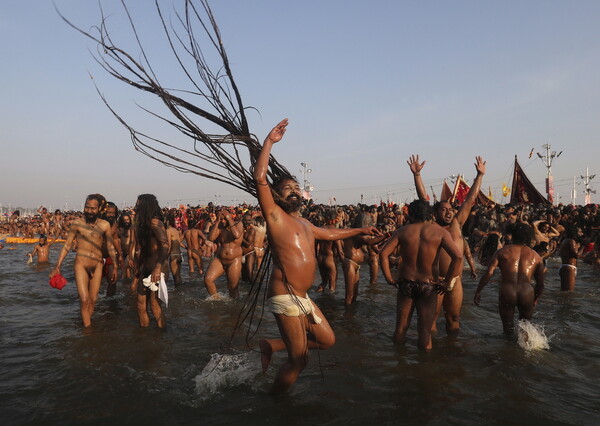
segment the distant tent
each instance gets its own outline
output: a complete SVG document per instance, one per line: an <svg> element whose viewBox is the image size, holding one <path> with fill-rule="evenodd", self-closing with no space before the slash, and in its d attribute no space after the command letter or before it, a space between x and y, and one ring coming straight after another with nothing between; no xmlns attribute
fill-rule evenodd
<svg viewBox="0 0 600 426"><path fill-rule="evenodd" d="M533 185L524 173L517 160L517 156L515 154L515 161L510 203L513 204L551 204Z"/></svg>
<svg viewBox="0 0 600 426"><path fill-rule="evenodd" d="M443 185L440 197L440 201L449 201L452 197L453 193L450 189L444 178L444 180Z"/></svg>
<svg viewBox="0 0 600 426"><path fill-rule="evenodd" d="M454 190L450 199L451 202L455 202L460 205L464 202L471 188L463 179L462 175L459 175ZM492 200L485 195L480 189L479 193L475 201L475 204L479 204L485 206L489 206L494 204Z"/></svg>

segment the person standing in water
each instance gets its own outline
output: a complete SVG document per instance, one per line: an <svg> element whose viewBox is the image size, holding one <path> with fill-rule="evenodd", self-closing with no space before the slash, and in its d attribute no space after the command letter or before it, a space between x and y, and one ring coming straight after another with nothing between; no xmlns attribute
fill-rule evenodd
<svg viewBox="0 0 600 426"><path fill-rule="evenodd" d="M315 250L315 239L324 240L334 240L347 238L362 234L377 234L376 228L326 229L317 227L299 215L302 202L302 191L298 182L290 176L282 178L273 183L273 190L267 180L270 153L273 145L282 139L289 121L285 119L274 127L264 141L262 149L254 166L254 175L259 203L267 225L267 234L273 258L273 267L267 290L268 303L275 317L281 335L281 339L262 339L259 343L263 371L267 370L273 353L285 349L289 356L278 372L271 392L277 393L285 391L295 382L307 363L309 349L327 349L335 343L335 335L323 313L307 296L308 290L312 287L317 265Z"/></svg>
<svg viewBox="0 0 600 426"><path fill-rule="evenodd" d="M35 256L37 256L37 264L44 264L49 263L49 249L56 241L58 237L54 237L54 239L48 243L47 238L45 234L41 234L39 238L38 244L36 244L32 252L26 255L31 259Z"/></svg>
<svg viewBox="0 0 600 426"><path fill-rule="evenodd" d="M512 243L496 251L491 260L486 273L481 278L474 296L474 304L479 306L481 302L481 292L491 279L496 268L500 267L501 274L499 294L499 310L505 336L510 336L514 335L514 317L515 307L519 312L519 319L531 319L535 307L544 288L544 266L540 255L529 247L533 237L533 230L527 223L519 222L514 225L511 231ZM530 285L533 278L536 282L535 288Z"/></svg>
<svg viewBox="0 0 600 426"><path fill-rule="evenodd" d="M77 243L77 252L74 264L74 270L76 283L80 300L80 308L83 326L89 327L102 280L103 261L101 248L105 240L107 250L113 264L117 264L116 252L113 242L111 226L108 222L99 217L106 204L105 198L99 194L89 194L85 201L84 217L75 220L71 225L69 233L61 251L56 265L50 274L50 278L60 273L60 268L70 249L75 239ZM111 283L117 281L117 269L113 267L110 278Z"/></svg>

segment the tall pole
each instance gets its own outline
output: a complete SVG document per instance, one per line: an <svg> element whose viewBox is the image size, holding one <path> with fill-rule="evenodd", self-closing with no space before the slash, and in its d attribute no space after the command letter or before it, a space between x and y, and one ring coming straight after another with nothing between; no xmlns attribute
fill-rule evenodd
<svg viewBox="0 0 600 426"><path fill-rule="evenodd" d="M311 195L310 192L315 189L314 188L308 179L308 174L312 173L312 169L310 169L308 163L304 162L303 162L299 164L303 167L299 170L303 175L303 190L305 193L307 199L311 199Z"/></svg>
<svg viewBox="0 0 600 426"><path fill-rule="evenodd" d="M591 180L596 176L594 175L589 176L589 168L586 167L586 175L580 177L583 179L585 187L584 194L584 203L585 205L590 204L591 204L591 194L596 192L597 191L591 189L590 184Z"/></svg>
<svg viewBox="0 0 600 426"><path fill-rule="evenodd" d="M542 160L547 169L546 187L547 199L552 203L554 203L554 193L552 172L551 168L554 159L559 157L563 153L560 151L557 155L556 151L551 151L551 144L545 144L541 146L547 151L543 155L537 152L538 157Z"/></svg>
<svg viewBox="0 0 600 426"><path fill-rule="evenodd" d="M576 203L576 178L577 177L573 176L573 185L571 193L572 199L572 203L570 204L575 205Z"/></svg>

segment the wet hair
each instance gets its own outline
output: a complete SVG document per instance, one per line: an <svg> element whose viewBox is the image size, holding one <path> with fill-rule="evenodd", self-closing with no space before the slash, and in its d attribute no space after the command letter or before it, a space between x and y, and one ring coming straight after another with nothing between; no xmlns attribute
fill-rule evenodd
<svg viewBox="0 0 600 426"><path fill-rule="evenodd" d="M290 175L286 175L278 177L273 181L273 183L272 187L273 187L278 194L280 190L280 186L286 181L291 180L297 183L299 183L297 179L294 176Z"/></svg>
<svg viewBox="0 0 600 426"><path fill-rule="evenodd" d="M118 222L118 226L122 228L126 228L126 225L124 221L124 217L126 217L126 216L130 218L130 222L129 226L131 226L131 214L128 212L123 211L119 217Z"/></svg>
<svg viewBox="0 0 600 426"><path fill-rule="evenodd" d="M372 218L369 214L365 214L361 212L354 219L353 224L353 228L362 228L373 225L372 224Z"/></svg>
<svg viewBox="0 0 600 426"><path fill-rule="evenodd" d="M18 216L20 216L20 211L18 210L16 210L12 213Z"/></svg>
<svg viewBox="0 0 600 426"><path fill-rule="evenodd" d="M44 234L40 234L39 238L41 239L44 238L42 239L47 239L47 236Z"/></svg>
<svg viewBox="0 0 600 426"><path fill-rule="evenodd" d="M152 194L142 194L138 196L136 207L136 236L140 244L141 252L141 256L144 257L150 248L150 240L153 234L151 223L154 218L163 221L162 211L155 196Z"/></svg>
<svg viewBox="0 0 600 426"><path fill-rule="evenodd" d="M519 222L514 225L510 231L512 238L512 244L520 244L524 245L529 246L533 237L533 229L527 224L523 222Z"/></svg>
<svg viewBox="0 0 600 426"><path fill-rule="evenodd" d="M273 183L271 190L275 203L280 207L287 213L291 213L298 210L296 206L292 206L288 201L283 199L280 194L281 187L285 181L292 181L296 183L299 183L295 177L288 175L289 176L278 177Z"/></svg>
<svg viewBox="0 0 600 426"><path fill-rule="evenodd" d="M258 216L253 219L254 226L255 225L261 227L265 225L265 221L263 216Z"/></svg>
<svg viewBox="0 0 600 426"><path fill-rule="evenodd" d="M172 214L168 214L165 219L166 219L166 223L171 227L175 228L176 226L175 216Z"/></svg>
<svg viewBox="0 0 600 426"><path fill-rule="evenodd" d="M443 203L447 203L451 206L453 205L448 201L441 200L443 201L439 201L435 202L432 208L433 212L437 213L440 210Z"/></svg>
<svg viewBox="0 0 600 426"><path fill-rule="evenodd" d="M408 213L411 218L413 222L423 222L431 218L432 209L429 203L425 201L421 200L415 200L409 204L408 209Z"/></svg>
<svg viewBox="0 0 600 426"><path fill-rule="evenodd" d="M578 233L579 229L578 225L570 224L565 227L565 237L573 239L577 241L579 240L579 236Z"/></svg>
<svg viewBox="0 0 600 426"><path fill-rule="evenodd" d="M89 194L86 198L85 202L86 202L90 200L96 200L98 203L99 208L99 212L102 213L106 205L106 201L105 197L100 194L96 193L94 194Z"/></svg>
<svg viewBox="0 0 600 426"><path fill-rule="evenodd" d="M495 233L491 233L486 236L485 242L481 248L479 260L482 265L487 266L491 258L498 248L500 240L499 235Z"/></svg>
<svg viewBox="0 0 600 426"><path fill-rule="evenodd" d="M114 202L108 201L107 200L106 205L104 209L104 213L110 207L115 209L115 214L118 218L119 210L117 206Z"/></svg>

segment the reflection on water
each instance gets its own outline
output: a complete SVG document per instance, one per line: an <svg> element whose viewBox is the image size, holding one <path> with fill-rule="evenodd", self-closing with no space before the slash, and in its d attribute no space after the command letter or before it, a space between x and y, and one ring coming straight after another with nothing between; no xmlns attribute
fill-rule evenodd
<svg viewBox="0 0 600 426"><path fill-rule="evenodd" d="M550 260L547 285L531 323L522 325L521 342L505 340L497 308L497 285L493 281L482 295L482 307L474 307L471 302L476 284L465 276L465 299L460 336L448 339L443 331L435 335L433 352L426 354L416 350L416 320L412 325L405 348L390 343L395 320L395 291L380 278L376 285L368 287L368 269L363 267L358 303L346 309L343 303L343 280L340 274L338 294L311 294L336 331L337 344L329 351L311 352L310 363L288 395L272 398L266 392L286 354L276 353L266 376L261 372L259 355L244 343L244 332L230 339L242 301L211 301L198 280L170 289L166 330L138 328L135 301L121 284L115 297L99 296L92 327L84 330L80 325L79 304L72 269L72 253L62 269L69 283L61 292L48 286L49 265L26 264L30 244L0 251L0 413L5 424L162 423L187 423L228 424L242 420L248 424L281 423L357 424L370 422L423 424L536 423L594 424L600 417L598 411L600 364L600 278L586 265L579 265L577 291L571 294L560 293L557 273L558 261ZM272 337L278 334L274 319L266 313L258 336ZM550 343L544 350L529 350L543 345L546 332ZM60 247L51 247L51 260L56 261Z"/></svg>

